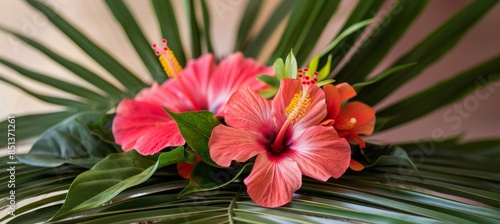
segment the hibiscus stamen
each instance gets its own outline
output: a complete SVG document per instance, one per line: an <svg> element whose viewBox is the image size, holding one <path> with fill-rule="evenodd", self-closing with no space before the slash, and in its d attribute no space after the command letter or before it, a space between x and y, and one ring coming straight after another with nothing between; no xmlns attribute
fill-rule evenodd
<svg viewBox="0 0 500 224"><path fill-rule="evenodd" d="M167 41L168 40L164 39L162 41L162 45L161 49L157 44L152 44L152 48L155 50L155 54L160 57L159 58L160 62L164 70L168 77L172 77L177 78L180 73L182 72L182 68L179 63L173 52L167 45Z"/></svg>
<svg viewBox="0 0 500 224"><path fill-rule="evenodd" d="M303 68L305 69L300 69L296 72L298 72L298 79L301 79L303 85L310 85L315 84L318 80L317 78L319 74L316 70L311 78L308 74L308 68Z"/></svg>
<svg viewBox="0 0 500 224"><path fill-rule="evenodd" d="M305 115L306 111L309 106L311 102L311 100L310 96L303 96L303 92L299 90L299 92L295 94L293 98L285 110L285 114L290 123L293 123L299 120Z"/></svg>
<svg viewBox="0 0 500 224"><path fill-rule="evenodd" d="M162 66L164 70L168 77L173 77L178 80L180 85L184 90L188 99L192 105L194 110L202 110L202 109L197 102L194 97L191 93L191 89L183 82L180 76L183 70L175 55L171 49L167 45L167 40L162 38L162 45L161 49L157 44L152 44L152 48L155 50L155 54L158 56Z"/></svg>

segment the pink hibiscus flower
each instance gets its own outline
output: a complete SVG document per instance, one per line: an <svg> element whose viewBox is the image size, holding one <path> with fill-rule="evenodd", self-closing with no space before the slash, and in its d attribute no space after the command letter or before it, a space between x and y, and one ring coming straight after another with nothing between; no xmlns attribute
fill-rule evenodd
<svg viewBox="0 0 500 224"><path fill-rule="evenodd" d="M262 206L269 207L278 207L290 202L295 191L299 189L302 183L302 174L318 180L325 181L331 177L338 178L344 173L349 165L350 155L350 146L344 138L340 138L333 127L320 125L327 114L324 92L307 77L301 80L285 79L281 81L280 89L272 102L265 99L247 87L235 92L227 103L225 111L225 121L230 126L220 125L214 128L209 142L210 156L216 163L222 166L229 166L232 160L243 162L257 155L251 174L243 181L247 186L247 191L252 200Z"/></svg>
<svg viewBox="0 0 500 224"><path fill-rule="evenodd" d="M189 61L185 69L179 67L174 55L166 46L166 41L164 41L164 48L161 52L157 52L164 67L169 76L175 76L161 85L154 83L151 88L144 89L133 99L123 99L118 106L112 129L116 143L122 146L123 151L135 149L142 155L152 155L169 146L177 146L185 144L176 124L170 116L163 110L163 106L174 112L179 112L208 110L219 116L223 116L225 105L230 95L243 85L249 85L253 90L258 91L265 89L266 85L256 79L257 74L272 74L272 69L263 66L251 59L245 59L241 53L232 54L216 65L213 54L206 54L195 60ZM188 178L193 165L180 164L179 168L187 169L179 173Z"/></svg>

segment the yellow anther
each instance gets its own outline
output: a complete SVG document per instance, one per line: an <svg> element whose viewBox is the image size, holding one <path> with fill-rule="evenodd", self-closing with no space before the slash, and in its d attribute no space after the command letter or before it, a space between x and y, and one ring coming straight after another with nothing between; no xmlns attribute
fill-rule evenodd
<svg viewBox="0 0 500 224"><path fill-rule="evenodd" d="M173 52L169 49L163 54L159 54L159 59L164 70L168 77L175 77L182 72L182 68L179 63Z"/></svg>
<svg viewBox="0 0 500 224"><path fill-rule="evenodd" d="M298 91L300 92L296 93L285 110L285 115L290 122L293 123L299 120L306 114L307 110L311 103L311 99L309 95L305 96L304 97L302 91Z"/></svg>
<svg viewBox="0 0 500 224"><path fill-rule="evenodd" d="M159 60L164 70L168 77L172 77L177 78L180 73L182 72L182 68L179 63L172 50L169 49L167 45L167 40L163 38L162 43L162 47L161 47L156 44L152 44L152 48L154 49L156 54L159 58Z"/></svg>

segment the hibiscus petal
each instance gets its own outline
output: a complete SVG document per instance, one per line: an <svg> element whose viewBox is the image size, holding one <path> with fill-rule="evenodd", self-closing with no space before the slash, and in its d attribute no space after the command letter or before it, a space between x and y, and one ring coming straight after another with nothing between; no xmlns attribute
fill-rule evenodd
<svg viewBox="0 0 500 224"><path fill-rule="evenodd" d="M303 174L312 178L324 181L328 180L330 177L339 178L346 170L349 167L351 151L348 142L343 138L339 138L333 127L319 126L314 126L295 133L292 137L289 150L285 154L296 161L300 169Z"/></svg>
<svg viewBox="0 0 500 224"><path fill-rule="evenodd" d="M279 90L272 102L272 111L276 126L279 127L283 126L287 118L285 114L286 109L296 94L303 90L303 86L299 80L286 78L281 81ZM310 85L309 96L311 101L309 106L306 110L305 115L297 122L293 123L292 127L300 127L300 129L308 127L319 124L325 117L327 112L326 111L325 96L323 91L316 85Z"/></svg>
<svg viewBox="0 0 500 224"><path fill-rule="evenodd" d="M269 158L268 153L258 155L256 161L250 174L244 181L247 186L247 192L252 200L258 204L265 207L278 207L288 203L292 200L293 193L301 187L302 181L302 177L299 168L295 162L289 158L284 157L282 158Z"/></svg>
<svg viewBox="0 0 500 224"><path fill-rule="evenodd" d="M218 165L228 167L233 159L239 162L244 162L248 160L259 153L263 153L266 152L265 144L268 144L268 140L261 134L246 130L234 128L229 126L219 125L213 129L209 142L209 150L210 156Z"/></svg>
<svg viewBox="0 0 500 224"><path fill-rule="evenodd" d="M160 105L148 102L144 102L131 99L125 99L118 105L117 114L113 122L112 129L115 140L117 144L122 145L122 150L127 151L135 148L141 153L145 155L153 154L168 146L182 145L184 142L178 131L175 123L166 113ZM164 136L161 140L161 144L153 141L158 138L148 140L154 142L148 145L143 144L137 145L141 138L147 137L151 134L153 135L157 134L160 135L160 133L169 133L170 137Z"/></svg>
<svg viewBox="0 0 500 224"><path fill-rule="evenodd" d="M357 94L353 87L348 84L349 83L344 82L336 85L335 86L338 90L340 94L341 100L342 101L350 99L355 96L357 95Z"/></svg>
<svg viewBox="0 0 500 224"><path fill-rule="evenodd" d="M194 108L210 109L209 108L207 97L209 82L211 78L215 73L217 67L215 61L213 54L203 54L200 58L193 60L189 61L181 74L179 78L182 82L183 86L180 88L182 93L191 95L198 105L195 105ZM179 80L175 80L176 82L180 84Z"/></svg>
<svg viewBox="0 0 500 224"><path fill-rule="evenodd" d="M185 141L179 131L176 123L173 121L166 124L150 130L143 135L138 139L134 148L142 155L152 155L158 152L167 147L183 145Z"/></svg>
<svg viewBox="0 0 500 224"><path fill-rule="evenodd" d="M139 92L134 99L138 101L148 102L152 103L156 105L162 105L175 112L189 111L193 111L193 106L187 103L186 102L187 98L180 88L177 81L173 79L170 79L160 86L155 82L150 88L146 88Z"/></svg>
<svg viewBox="0 0 500 224"><path fill-rule="evenodd" d="M247 85L233 94L226 105L225 114L225 122L230 126L245 129L256 132L261 133L266 136L277 132L277 128L274 126L271 112L272 108L270 101L265 99L252 90Z"/></svg>
<svg viewBox="0 0 500 224"><path fill-rule="evenodd" d="M355 127L351 130L358 134L364 134L368 135L372 133L374 129L375 119L375 110L369 106L361 102L355 101L356 102L351 102L345 105L342 109L340 114L336 120L341 120L353 118L356 118L356 122Z"/></svg>
<svg viewBox="0 0 500 224"><path fill-rule="evenodd" d="M330 84L326 84L323 88L325 95L327 107L327 118L335 120L340 113L341 103L342 105L342 99L339 91L335 86Z"/></svg>
<svg viewBox="0 0 500 224"><path fill-rule="evenodd" d="M208 94L209 110L214 113L219 114L223 113L224 111L225 104L231 95L233 93L239 88L245 85L249 85L254 91L259 91L267 88L267 85L257 80L255 76L261 74L272 74L273 72L272 67L265 67L251 59L245 59L242 53L238 52L230 55L223 60L222 60L210 80L208 88Z"/></svg>

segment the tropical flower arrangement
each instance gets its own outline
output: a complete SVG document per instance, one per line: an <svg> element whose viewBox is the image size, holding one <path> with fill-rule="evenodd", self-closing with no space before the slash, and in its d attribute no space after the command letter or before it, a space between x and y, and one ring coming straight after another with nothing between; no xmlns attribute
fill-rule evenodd
<svg viewBox="0 0 500 224"><path fill-rule="evenodd" d="M144 83L70 23L41 1L27 0L29 4L42 13L84 51L118 80L125 88L116 87L92 71L13 29L0 25L0 29L31 46L84 80L100 89L101 93L30 70L0 57L0 63L24 76L78 96L79 101L40 94L4 77L0 79L45 102L66 107L65 111L9 117L3 123L0 144L7 147L9 155L2 158L2 205L6 211L1 220L11 223L182 223L327 223L331 222L418 223L494 223L500 221L500 178L495 167L499 160L500 138L460 144L458 137L436 141L382 145L366 141L365 136L392 128L425 115L473 91L477 79L496 81L500 69L500 56L494 58L377 111L372 107L450 50L463 34L495 4L494 0L475 1L468 5L383 72L372 78L367 77L424 8L426 1L400 0L392 7L390 15L381 19L388 23L375 24L371 12L379 10L384 1L360 1L340 31L322 53L306 61L325 26L337 8L339 1L283 1L255 37L248 34L263 1L250 0L242 20L234 53L219 58L212 50L208 1L184 0L189 24L192 59L186 59L171 2L167 0L151 0L164 38L160 43L149 43L124 1L112 0L105 1L154 79L154 83ZM281 40L266 65L256 60L270 33L283 21L287 21ZM28 154L16 154L14 142L40 135ZM348 54L340 48L351 45L364 40L364 45L344 64L339 63ZM360 40L360 35L369 25L374 27L368 39ZM201 8L203 30L197 21L196 6ZM417 154L425 158L424 162L415 158Z"/></svg>

